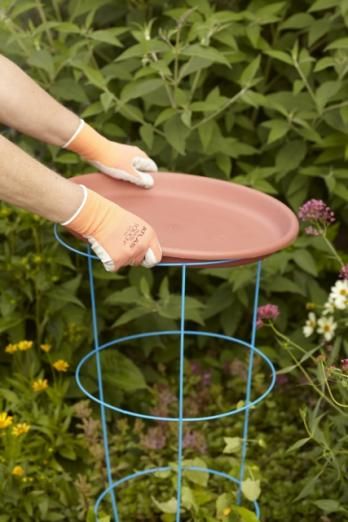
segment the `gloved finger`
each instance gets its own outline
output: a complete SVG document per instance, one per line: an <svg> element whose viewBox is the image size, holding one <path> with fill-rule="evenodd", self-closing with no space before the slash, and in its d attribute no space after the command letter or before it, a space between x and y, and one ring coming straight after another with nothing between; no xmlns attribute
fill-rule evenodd
<svg viewBox="0 0 348 522"><path fill-rule="evenodd" d="M147 268L150 268L154 266L160 262L162 258L162 250L159 244L158 240L152 242L151 246L147 251L144 260L141 265Z"/></svg>
<svg viewBox="0 0 348 522"><path fill-rule="evenodd" d="M116 179L124 180L145 188L151 188L154 184L154 180L150 174L144 173L135 169L136 175L131 174L127 171L105 165L99 162L95 161L94 162L90 161L99 171L104 173Z"/></svg>
<svg viewBox="0 0 348 522"><path fill-rule="evenodd" d="M117 270L118 268L116 264L109 254L100 244L94 237L90 236L89 235L88 240L92 249L102 262L106 271L112 272Z"/></svg>
<svg viewBox="0 0 348 522"><path fill-rule="evenodd" d="M156 164L153 160L146 156L146 157L137 156L133 158L132 165L137 171L148 172L157 172L158 168Z"/></svg>

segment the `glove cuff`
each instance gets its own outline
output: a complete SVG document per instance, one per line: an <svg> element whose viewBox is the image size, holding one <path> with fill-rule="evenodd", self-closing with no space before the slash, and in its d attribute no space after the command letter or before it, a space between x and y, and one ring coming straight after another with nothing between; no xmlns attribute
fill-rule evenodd
<svg viewBox="0 0 348 522"><path fill-rule="evenodd" d="M97 161L105 156L105 150L109 150L109 140L108 140L81 119L78 127L73 135L63 147L76 153L88 161Z"/></svg>
<svg viewBox="0 0 348 522"><path fill-rule="evenodd" d="M88 238L89 236L98 237L100 231L102 231L105 227L105 223L111 222L114 227L118 222L123 209L121 207L94 191L89 189L83 185L79 185L84 189L84 195L83 200L79 207L75 212L68 220L61 224L81 236Z"/></svg>
<svg viewBox="0 0 348 522"><path fill-rule="evenodd" d="M79 125L73 134L67 142L63 145L62 144L62 148L68 148L69 146L75 139L82 129L82 128L85 124L84 120L82 119L80 119Z"/></svg>
<svg viewBox="0 0 348 522"><path fill-rule="evenodd" d="M77 209L69 219L65 221L60 223L63 226L65 226L69 224L78 216L85 204L87 199L87 188L83 185L80 184L80 188L81 186L83 190L83 197L82 201L80 205Z"/></svg>

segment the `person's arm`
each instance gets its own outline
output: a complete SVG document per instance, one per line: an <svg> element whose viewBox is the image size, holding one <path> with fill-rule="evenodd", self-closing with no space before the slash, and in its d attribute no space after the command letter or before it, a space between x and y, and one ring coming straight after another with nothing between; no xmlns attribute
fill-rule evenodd
<svg viewBox="0 0 348 522"><path fill-rule="evenodd" d="M75 132L79 124L80 118L58 102L36 83L23 71L19 67L4 56L0 55L0 122L38 140L58 146L63 146Z"/></svg>
<svg viewBox="0 0 348 522"><path fill-rule="evenodd" d="M149 268L161 261L162 251L155 233L149 224L137 216L82 185L78 185L54 172L43 165L0 135L0 199L6 202L42 216L51 221L61 224L72 231L86 238L94 251L102 261L107 271L116 271L123 266L131 264L136 265L142 265Z"/></svg>
<svg viewBox="0 0 348 522"><path fill-rule="evenodd" d="M5 138L0 135L0 200L4 201L39 215L53 222L60 223L68 219L75 211L81 203L83 192L80 186L54 172L37 161Z"/></svg>
<svg viewBox="0 0 348 522"><path fill-rule="evenodd" d="M158 170L156 164L138 147L114 142L104 137L73 113L58 102L38 85L23 71L16 65L0 54L0 122L34 138L57 146L64 147L77 153L93 165L100 171L117 179L125 180L145 188L151 188L154 182L149 172Z"/></svg>

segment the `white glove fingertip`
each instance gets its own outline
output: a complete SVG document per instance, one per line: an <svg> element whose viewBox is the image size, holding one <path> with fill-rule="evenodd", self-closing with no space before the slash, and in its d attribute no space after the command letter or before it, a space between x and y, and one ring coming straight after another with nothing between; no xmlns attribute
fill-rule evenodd
<svg viewBox="0 0 348 522"><path fill-rule="evenodd" d="M158 171L158 168L155 162L149 158L139 157L134 157L132 163L133 167L137 170L148 172L154 172Z"/></svg>
<svg viewBox="0 0 348 522"><path fill-rule="evenodd" d="M154 181L153 177L149 174L147 174L137 170L138 175L141 177L142 181L142 186L145 188L150 188L154 185Z"/></svg>
<svg viewBox="0 0 348 522"><path fill-rule="evenodd" d="M142 266L147 267L145 268L150 268L156 265L158 262L151 248L149 248L146 253L144 261L142 262Z"/></svg>

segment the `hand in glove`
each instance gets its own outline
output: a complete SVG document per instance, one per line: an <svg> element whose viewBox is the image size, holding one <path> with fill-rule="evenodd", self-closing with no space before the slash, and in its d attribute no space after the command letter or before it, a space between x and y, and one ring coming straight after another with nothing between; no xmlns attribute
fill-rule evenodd
<svg viewBox="0 0 348 522"><path fill-rule="evenodd" d="M84 194L82 203L73 216L61 224L70 230L88 239L92 249L101 260L107 271L117 271L120 267L128 265L140 265L150 268L160 262L162 257L162 251L155 233L149 224L137 216L84 186L80 184Z"/></svg>
<svg viewBox="0 0 348 522"><path fill-rule="evenodd" d="M149 188L153 186L154 182L153 178L148 172L158 171L157 165L138 147L117 143L109 140L100 134L82 120L80 120L80 124L73 136L62 146L77 153L84 159L97 168L101 172L117 179L125 180L145 188Z"/></svg>

